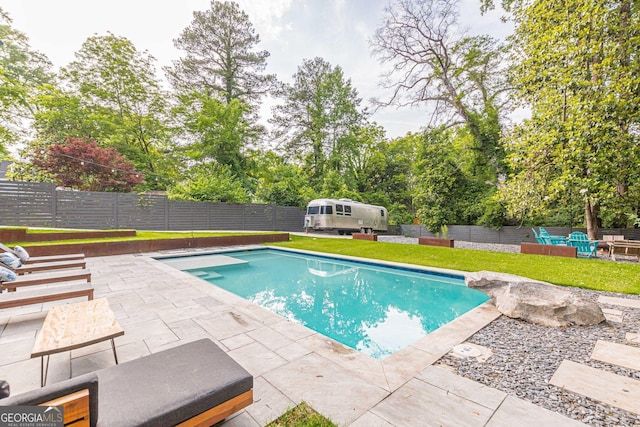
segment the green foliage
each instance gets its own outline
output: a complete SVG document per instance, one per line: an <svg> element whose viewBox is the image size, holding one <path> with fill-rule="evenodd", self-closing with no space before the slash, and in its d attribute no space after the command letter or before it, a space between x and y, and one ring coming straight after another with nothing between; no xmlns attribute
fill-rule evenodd
<svg viewBox="0 0 640 427"><path fill-rule="evenodd" d="M475 184L469 177L458 163L459 159L452 147L453 132L440 128L424 134L424 139L419 149L414 168L414 203L416 207L416 215L424 226L432 232L438 231L443 225L452 224L471 224L480 214L473 209L477 206L478 191Z"/></svg>
<svg viewBox="0 0 640 427"><path fill-rule="evenodd" d="M247 168L244 152L245 147L254 145L262 128L248 122L246 117L250 107L238 99L233 99L227 103L218 100L214 98L199 94L191 94L179 97L181 105L175 109L175 114L179 116L185 125L185 130L193 141L186 149L190 158L197 161L216 162L230 167L232 172L240 179L244 181Z"/></svg>
<svg viewBox="0 0 640 427"><path fill-rule="evenodd" d="M19 141L24 142L28 133L28 129L25 125L32 117L38 106L32 98L38 93L41 86L51 81L53 77L50 70L51 65L46 56L31 49L28 39L24 34L12 27L12 22L8 15L0 7L0 158L7 157L7 147Z"/></svg>
<svg viewBox="0 0 640 427"><path fill-rule="evenodd" d="M305 60L293 77L294 83L283 88L284 104L273 107L273 116L270 121L275 127L276 138L280 141L285 154L303 163L311 172L311 185L316 191L320 191L326 169L342 172L344 154L353 151L353 132L362 121L363 115L358 109L361 101L356 90L352 86L350 80L346 79L340 66L334 67L321 58L316 57L312 60Z"/></svg>
<svg viewBox="0 0 640 427"><path fill-rule="evenodd" d="M640 42L640 14L638 2L594 0L569 0L561 2L538 0L516 3L512 13L517 26L512 42L513 54L516 61L512 76L522 101L532 109L532 117L517 127L511 135L509 161L513 171L503 192L510 214L520 218L540 216L555 202L580 199L584 206L584 217L589 234L594 236L603 211L614 225L626 225L625 212L637 212L640 207L640 137L637 132L640 114L640 59L637 54L637 47Z"/></svg>
<svg viewBox="0 0 640 427"><path fill-rule="evenodd" d="M128 39L109 34L88 38L76 54L76 59L61 71L61 79L69 89L62 89L49 84L38 97L39 110L35 117L35 127L38 132L38 140L45 144L64 140L68 137L80 137L98 140L103 147L114 147L140 170L145 172L147 188L162 187L164 181L176 173L175 162L171 155L171 131L167 124L167 94L163 92L155 75L154 57L145 52L139 52Z"/></svg>
<svg viewBox="0 0 640 427"><path fill-rule="evenodd" d="M315 198L315 194L308 185L308 178L300 167L296 165L284 163L276 154L270 152L263 156L263 160L258 169L259 177L258 179L259 183L256 193L256 197L259 202L275 204L281 206L297 206L304 208L309 201Z"/></svg>
<svg viewBox="0 0 640 427"><path fill-rule="evenodd" d="M249 195L239 179L235 176L229 165L223 165L216 163L203 163L192 167L186 174L185 178L168 189L168 195L170 199L213 202L242 203L246 203L250 201Z"/></svg>

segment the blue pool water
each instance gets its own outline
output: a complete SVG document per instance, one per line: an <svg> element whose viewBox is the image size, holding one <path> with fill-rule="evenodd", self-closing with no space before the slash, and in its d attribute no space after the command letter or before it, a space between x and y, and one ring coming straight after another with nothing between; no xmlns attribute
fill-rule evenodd
<svg viewBox="0 0 640 427"><path fill-rule="evenodd" d="M269 249L238 252L226 252L211 264L226 264L230 258L233 264L193 268L194 264L207 264L206 257L193 256L186 259L174 258L164 261L270 310L284 317L298 322L345 345L378 359L383 359L489 299L484 293L465 287L463 276L458 276L387 267L371 263L362 263Z"/></svg>

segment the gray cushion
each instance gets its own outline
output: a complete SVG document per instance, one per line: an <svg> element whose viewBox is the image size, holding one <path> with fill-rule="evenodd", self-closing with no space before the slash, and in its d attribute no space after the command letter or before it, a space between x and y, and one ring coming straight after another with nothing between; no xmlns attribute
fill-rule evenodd
<svg viewBox="0 0 640 427"><path fill-rule="evenodd" d="M99 391L99 426L117 427L175 425L247 391L253 388L253 377L243 368L209 339L202 339L111 367L97 371L100 386Z"/></svg>

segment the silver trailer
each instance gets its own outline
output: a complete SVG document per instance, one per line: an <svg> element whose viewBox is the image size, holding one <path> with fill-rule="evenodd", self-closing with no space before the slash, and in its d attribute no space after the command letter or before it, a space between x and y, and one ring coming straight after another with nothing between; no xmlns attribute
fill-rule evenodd
<svg viewBox="0 0 640 427"><path fill-rule="evenodd" d="M353 232L372 233L378 231L387 231L388 227L388 213L387 209L381 206L370 205L346 199L317 199L309 202L307 206L304 226L305 230L315 230L324 231L337 230L340 235Z"/></svg>

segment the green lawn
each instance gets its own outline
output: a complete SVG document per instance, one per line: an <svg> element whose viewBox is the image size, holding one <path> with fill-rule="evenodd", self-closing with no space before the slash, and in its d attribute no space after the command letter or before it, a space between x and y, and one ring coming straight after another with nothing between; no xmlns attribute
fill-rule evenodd
<svg viewBox="0 0 640 427"><path fill-rule="evenodd" d="M136 237L116 237L83 239L76 239L58 240L38 242L1 242L8 246L13 246L17 245L24 246L42 246L63 244L80 243L111 242L118 241L155 240L183 238L202 237L231 236L262 234L267 234L272 232L217 232L191 231L179 232L173 231L169 232L161 231L137 231ZM37 234L57 232L78 231L88 231L85 230L39 229L35 230L29 229L28 234Z"/></svg>
<svg viewBox="0 0 640 427"><path fill-rule="evenodd" d="M626 263L589 259L580 259L463 249L455 249L431 246L355 240L320 238L292 236L289 242L275 243L270 245L321 252L361 257L470 272L484 270L514 274L560 285L631 294L640 294L640 263Z"/></svg>

